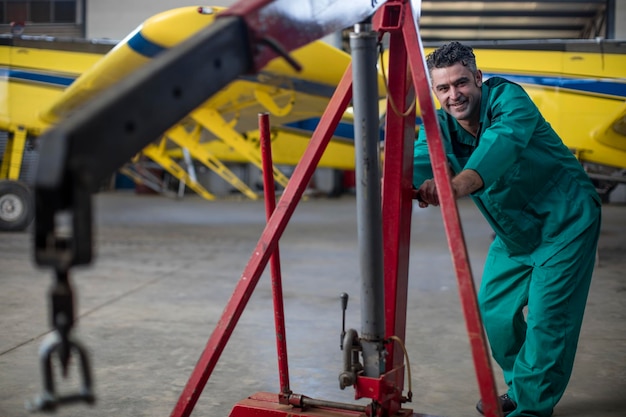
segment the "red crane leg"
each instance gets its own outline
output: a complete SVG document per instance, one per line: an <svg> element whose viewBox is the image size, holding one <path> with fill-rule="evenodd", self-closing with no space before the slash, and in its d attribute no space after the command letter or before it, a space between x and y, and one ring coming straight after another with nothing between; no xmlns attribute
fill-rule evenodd
<svg viewBox="0 0 626 417"><path fill-rule="evenodd" d="M171 414L172 417L189 416L193 409L252 294L259 279L286 226L305 190L321 158L324 151L352 97L352 89L351 65L349 65L317 127L304 154L296 168L274 212L266 226L236 287L222 314L222 315Z"/></svg>
<svg viewBox="0 0 626 417"><path fill-rule="evenodd" d="M412 19L406 17L403 27L406 49L410 52L411 70L427 135L428 144L434 176L439 196L444 226L456 274L460 297L471 347L480 394L483 401L483 409L485 417L502 417L489 353L478 306L475 288L457 206L451 184L447 166L447 160L441 138L423 55L423 48Z"/></svg>
<svg viewBox="0 0 626 417"><path fill-rule="evenodd" d="M272 291L276 337L278 369L280 386L281 400L287 401L287 396L291 393L289 381L288 361L285 326L285 320L279 250L277 245L270 259L270 267L272 286ZM262 156L265 205L267 222L269 221L276 208L271 144L269 114L264 113L259 115L260 145Z"/></svg>

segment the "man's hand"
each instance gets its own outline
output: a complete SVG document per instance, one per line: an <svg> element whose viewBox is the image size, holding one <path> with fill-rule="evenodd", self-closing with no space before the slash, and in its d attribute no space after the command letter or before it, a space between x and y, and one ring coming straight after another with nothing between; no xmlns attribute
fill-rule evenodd
<svg viewBox="0 0 626 417"><path fill-rule="evenodd" d="M425 208L430 205L437 206L439 205L439 200L436 185L433 179L428 180L424 181L417 191L416 196L420 208Z"/></svg>
<svg viewBox="0 0 626 417"><path fill-rule="evenodd" d="M466 196L483 187L483 182L481 177L476 171L470 170L465 170L451 180L452 189L456 200L457 199ZM414 197L418 200L420 208L425 208L430 205L437 206L440 204L436 185L434 179L430 179L425 181L417 190L414 190Z"/></svg>

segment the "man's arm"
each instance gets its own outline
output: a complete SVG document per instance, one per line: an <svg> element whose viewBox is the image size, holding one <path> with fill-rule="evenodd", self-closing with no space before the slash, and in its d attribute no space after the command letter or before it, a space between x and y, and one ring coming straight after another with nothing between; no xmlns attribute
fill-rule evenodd
<svg viewBox="0 0 626 417"><path fill-rule="evenodd" d="M460 172L459 175L455 176L451 181L454 194L456 199L469 195L478 190L482 188L484 184L482 179L479 174L475 170L467 169Z"/></svg>
<svg viewBox="0 0 626 417"><path fill-rule="evenodd" d="M503 83L493 88L489 105L491 113L489 124L481 134L479 144L472 153L464 168L478 172L483 182L483 190L489 187L511 169L518 160L520 155L528 145L532 138L541 116L540 112L522 87L513 83ZM480 194L481 190L476 193Z"/></svg>

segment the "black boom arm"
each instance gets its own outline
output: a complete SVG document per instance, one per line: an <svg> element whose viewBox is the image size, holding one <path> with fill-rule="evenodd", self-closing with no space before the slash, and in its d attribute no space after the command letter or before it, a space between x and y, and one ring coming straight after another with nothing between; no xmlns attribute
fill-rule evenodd
<svg viewBox="0 0 626 417"><path fill-rule="evenodd" d="M91 196L101 182L152 141L206 100L240 75L252 70L253 61L247 26L244 20L236 15L217 18L214 23L179 45L166 51L110 89L104 92L41 137L41 156L34 186L36 211L34 249L36 263L62 269L91 262L92 255L91 210Z"/></svg>

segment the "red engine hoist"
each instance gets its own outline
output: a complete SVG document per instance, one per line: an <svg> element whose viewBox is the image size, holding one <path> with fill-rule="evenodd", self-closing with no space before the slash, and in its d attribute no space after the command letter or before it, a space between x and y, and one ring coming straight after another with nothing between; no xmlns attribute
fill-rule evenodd
<svg viewBox="0 0 626 417"><path fill-rule="evenodd" d="M280 385L280 393L258 393L233 406L231 417L344 416L422 416L402 407L412 395L403 396L405 367L402 349L405 336L412 194L412 152L415 133L415 107L411 107L416 96L427 133L433 170L456 274L485 416L501 417L498 400L456 203L454 198L424 61L423 51L409 0L389 0L378 8L372 20L357 24L351 38L353 61L340 82L278 204L274 208L272 169L265 169L267 224L215 329L170 416L175 417L190 416L265 267L271 258ZM212 26L121 83L116 90L96 100L46 134L41 155L50 155L40 163L35 184L36 202L35 257L38 264L53 266L61 293L53 301L53 325L57 335L44 350L44 394L34 406L39 409L52 409L63 401L94 401L84 348L70 335L73 320L72 293L68 275L69 267L91 261L91 211L89 194L102 179L140 149L239 74L257 70L276 55L284 55L307 40L296 36L281 44L265 34L277 34L286 25L295 33L300 29L287 21L264 20L262 11L271 0L243 1L226 11ZM340 387L354 386L356 398L369 398L373 401L367 406L329 402L290 392L277 244L349 102L354 101L357 185L357 213L362 275L362 300L367 307L360 335L352 328L342 334L344 365L340 375ZM382 200L380 196L380 174L377 167L378 130L376 45L385 33L389 35L389 76L385 136L385 155ZM51 351L64 352L61 359L64 369L73 349L83 357L84 387L79 395L62 398L56 396L49 371ZM265 164L272 164L267 138L267 116L260 117ZM147 107L155 113L149 125L140 121ZM180 93L174 100L169 92L174 90ZM81 139L89 136L89 147ZM345 310L346 296L341 298ZM182 82L171 87L173 80Z"/></svg>

